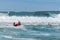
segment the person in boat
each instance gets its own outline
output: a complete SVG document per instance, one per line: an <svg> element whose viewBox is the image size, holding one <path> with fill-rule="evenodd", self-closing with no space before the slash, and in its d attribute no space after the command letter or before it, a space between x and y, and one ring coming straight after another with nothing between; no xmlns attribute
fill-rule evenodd
<svg viewBox="0 0 60 40"><path fill-rule="evenodd" d="M20 26L21 24L19 20L18 23L14 22L13 25L14 26Z"/></svg>

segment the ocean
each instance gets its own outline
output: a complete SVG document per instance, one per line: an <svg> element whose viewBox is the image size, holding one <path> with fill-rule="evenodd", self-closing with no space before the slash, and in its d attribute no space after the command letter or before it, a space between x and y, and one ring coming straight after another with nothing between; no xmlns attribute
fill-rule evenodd
<svg viewBox="0 0 60 40"><path fill-rule="evenodd" d="M60 11L44 11L30 12L13 12L15 11L4 12L0 11L0 40L60 40ZM13 26L13 23L19 21L21 22L21 26L16 26L18 27Z"/></svg>

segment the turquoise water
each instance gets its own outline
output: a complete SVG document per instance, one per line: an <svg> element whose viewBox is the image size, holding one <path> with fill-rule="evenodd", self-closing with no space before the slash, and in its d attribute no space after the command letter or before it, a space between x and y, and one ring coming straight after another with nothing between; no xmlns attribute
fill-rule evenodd
<svg viewBox="0 0 60 40"><path fill-rule="evenodd" d="M25 25L24 28L8 28L10 27L6 28L0 28L0 39L3 40L59 40L60 38L60 27L50 27L46 26L48 27L38 26L31 26ZM21 25L21 27L22 27L22 26Z"/></svg>
<svg viewBox="0 0 60 40"><path fill-rule="evenodd" d="M51 17L49 16L53 17L60 13L60 11L43 11L31 12L17 12L11 11L11 13L10 11L8 15L11 16L38 16L42 17L40 16L45 17Z"/></svg>
<svg viewBox="0 0 60 40"><path fill-rule="evenodd" d="M0 13L0 39L3 40L60 40L60 11L41 11L39 12L6 12ZM16 26L18 27L13 26L13 22L17 22L15 21L20 21L22 25L20 26ZM50 25L47 24L50 23Z"/></svg>

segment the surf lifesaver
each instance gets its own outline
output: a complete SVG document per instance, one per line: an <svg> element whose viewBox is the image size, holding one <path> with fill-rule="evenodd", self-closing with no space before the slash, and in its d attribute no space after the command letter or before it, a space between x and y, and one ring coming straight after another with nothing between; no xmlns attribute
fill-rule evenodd
<svg viewBox="0 0 60 40"><path fill-rule="evenodd" d="M20 20L18 23L14 22L13 25L14 26L20 26L21 24Z"/></svg>
<svg viewBox="0 0 60 40"><path fill-rule="evenodd" d="M51 26L51 24L52 23L48 22L48 26Z"/></svg>

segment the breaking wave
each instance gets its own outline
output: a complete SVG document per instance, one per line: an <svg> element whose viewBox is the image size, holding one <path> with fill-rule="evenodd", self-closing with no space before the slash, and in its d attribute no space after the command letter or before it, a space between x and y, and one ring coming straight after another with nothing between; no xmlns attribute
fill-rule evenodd
<svg viewBox="0 0 60 40"><path fill-rule="evenodd" d="M59 12L60 14L59 10L58 12L50 11L52 12L46 11L48 12L42 11L44 12L10 12L4 13L0 13L0 22L8 22L12 23L16 21L20 21L23 25L24 24L30 25L28 24L33 25L41 25L39 24L43 25L44 24L45 25L49 23L51 23L53 25L59 25L60 21L60 16Z"/></svg>
<svg viewBox="0 0 60 40"><path fill-rule="evenodd" d="M48 40L52 40L50 39L55 40L56 40L60 39L60 27L59 27L60 25L60 12L58 11L59 12L55 11L48 12L50 11L44 12L46 11L42 11L40 12L6 12L0 13L0 39L3 40L46 40L44 39ZM16 27L12 25L14 21L15 22L18 22L16 21L20 21L22 25L18 27ZM47 27L49 26L45 26L46 25L56 25L51 27L52 26ZM59 25L58 27L57 27L54 26ZM42 26L43 24L44 26Z"/></svg>

